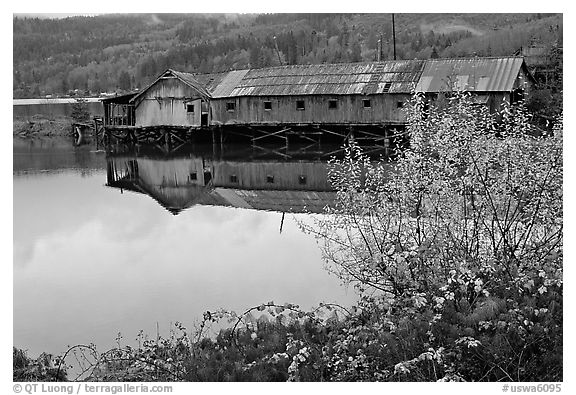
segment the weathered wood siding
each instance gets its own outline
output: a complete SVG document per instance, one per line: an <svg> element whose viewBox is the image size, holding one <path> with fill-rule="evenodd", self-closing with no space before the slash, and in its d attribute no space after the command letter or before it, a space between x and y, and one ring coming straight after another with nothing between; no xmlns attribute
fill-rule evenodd
<svg viewBox="0 0 576 395"><path fill-rule="evenodd" d="M293 162L289 163L275 162L244 162L222 161L214 161L212 164L213 185L219 187L247 189L286 190L297 190L330 191L331 189L327 179L327 164L320 162ZM301 183L300 179L301 175L305 177L305 183ZM273 182L269 182L268 177L273 177ZM236 182L232 181L232 176L235 176Z"/></svg>
<svg viewBox="0 0 576 395"><path fill-rule="evenodd" d="M532 81L524 69L525 68L521 68L520 71L519 75L514 84L514 89L519 88L524 89L525 93L528 95L533 91L534 85Z"/></svg>
<svg viewBox="0 0 576 395"><path fill-rule="evenodd" d="M137 99L136 108L136 126L156 126L160 125L173 126L199 126L201 118L200 103L200 96L197 91L175 78L170 78L160 80L146 91L142 96ZM198 103L195 107L195 113L187 113L187 104Z"/></svg>
<svg viewBox="0 0 576 395"><path fill-rule="evenodd" d="M505 106L510 104L512 102L513 94L512 92L490 92L490 98L489 103L491 112L501 112ZM533 84L522 68L514 82L513 89L516 90L522 90L524 94L524 97L528 97L532 92Z"/></svg>
<svg viewBox="0 0 576 395"><path fill-rule="evenodd" d="M242 97L223 99L215 99L211 100L212 118L212 124L220 125L241 124L273 124L277 123L288 124L293 123L362 124L403 123L407 119L403 107L410 97L406 94L388 94L380 95L323 96L317 95L297 96L257 97ZM297 101L304 101L304 110L297 110ZM329 108L330 100L336 100L337 108ZM227 103L235 103L235 111L229 111ZM370 108L365 108L363 102L366 99L370 100ZM271 110L265 109L264 102L270 102Z"/></svg>
<svg viewBox="0 0 576 395"><path fill-rule="evenodd" d="M138 176L142 183L150 186L167 187L175 187L193 185L204 186L204 181L203 174L204 168L202 158L187 159L173 159L164 161L144 158L137 158L138 172ZM193 174L196 174L196 180L194 180Z"/></svg>
<svg viewBox="0 0 576 395"><path fill-rule="evenodd" d="M510 99L511 93L502 93L498 92L489 94L489 99L487 104L489 107L491 113L497 113L501 111L506 103L510 104Z"/></svg>

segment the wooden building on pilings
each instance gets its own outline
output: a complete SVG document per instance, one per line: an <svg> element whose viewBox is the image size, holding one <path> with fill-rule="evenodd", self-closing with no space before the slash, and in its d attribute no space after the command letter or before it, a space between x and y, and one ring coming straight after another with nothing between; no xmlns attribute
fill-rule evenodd
<svg viewBox="0 0 576 395"><path fill-rule="evenodd" d="M499 110L506 102L510 103L530 91L533 80L522 57L500 57L496 58L473 58L387 61L345 64L296 65L233 71L211 74L191 74L168 69L146 88L137 93L104 100L105 112L104 126L108 136L130 141L183 142L193 137L206 135L205 131L218 131L221 139L231 135L241 135L254 140L276 138L288 140L288 136L295 135L314 141L325 135L344 139L353 131L357 137L386 143L390 137L400 135L406 123L405 104L415 91L423 93L432 101L455 89L471 91L479 105L487 105L493 111Z"/></svg>

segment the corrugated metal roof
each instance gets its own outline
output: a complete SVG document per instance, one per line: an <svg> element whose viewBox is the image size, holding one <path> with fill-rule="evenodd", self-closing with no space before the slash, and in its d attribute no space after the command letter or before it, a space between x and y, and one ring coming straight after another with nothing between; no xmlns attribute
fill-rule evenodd
<svg viewBox="0 0 576 395"><path fill-rule="evenodd" d="M226 74L215 88L211 90L212 98L229 97L235 88L249 71L250 70L239 70L235 71L231 71Z"/></svg>
<svg viewBox="0 0 576 395"><path fill-rule="evenodd" d="M421 77L416 90L422 92L441 92L456 89L471 91L484 92L496 91L505 92L512 91L516 79L523 64L523 57L502 57L500 58L469 58L447 59L435 59L427 60L423 69Z"/></svg>
<svg viewBox="0 0 576 395"><path fill-rule="evenodd" d="M425 61L403 61L395 61L343 64L298 65L246 70L242 70L243 78L236 80L230 79L221 83L226 84L225 88L218 87L212 92L214 97L257 96L310 95L374 94L387 92L394 93L409 93L418 80Z"/></svg>
<svg viewBox="0 0 576 395"><path fill-rule="evenodd" d="M228 72L220 72L222 73L199 74L193 74L194 78L201 84L211 93L222 81L228 74Z"/></svg>
<svg viewBox="0 0 576 395"><path fill-rule="evenodd" d="M299 213L303 212L322 213L325 207L334 205L336 193L327 191L302 191L280 190L246 190L222 188L216 188L214 192L228 200L227 203L235 207L250 208L261 210Z"/></svg>
<svg viewBox="0 0 576 395"><path fill-rule="evenodd" d="M498 91L510 93L521 68L525 66L522 56L521 57L468 58L415 60L403 60L376 62L304 65L294 65L206 74L196 74L167 70L175 76L207 97L216 98L247 96L327 95L377 94L392 93L411 93L414 88L421 92L441 92L457 88L463 90L482 92ZM135 97L144 93L145 89Z"/></svg>

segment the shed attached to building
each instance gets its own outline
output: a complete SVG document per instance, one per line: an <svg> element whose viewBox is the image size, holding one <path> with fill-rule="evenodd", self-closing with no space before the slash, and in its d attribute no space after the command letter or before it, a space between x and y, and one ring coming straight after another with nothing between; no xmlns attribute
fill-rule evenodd
<svg viewBox="0 0 576 395"><path fill-rule="evenodd" d="M448 93L457 90L471 92L478 103L484 103L493 111L499 111L505 102L513 103L531 91L534 80L527 67L522 57L493 57L491 58L473 58L433 59L427 60L415 90L431 96Z"/></svg>
<svg viewBox="0 0 576 395"><path fill-rule="evenodd" d="M101 100L104 107L104 126L135 126L135 116L134 105L129 101L139 93L137 92L136 92L110 97Z"/></svg>

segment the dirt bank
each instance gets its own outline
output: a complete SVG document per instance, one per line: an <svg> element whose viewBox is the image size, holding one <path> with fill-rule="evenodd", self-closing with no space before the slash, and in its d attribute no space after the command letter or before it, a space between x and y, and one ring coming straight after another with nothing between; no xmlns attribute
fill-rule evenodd
<svg viewBox="0 0 576 395"><path fill-rule="evenodd" d="M68 117L54 117L50 118L36 115L28 118L13 118L13 135L23 137L52 136L67 136L72 134L72 130L71 125L73 121Z"/></svg>

